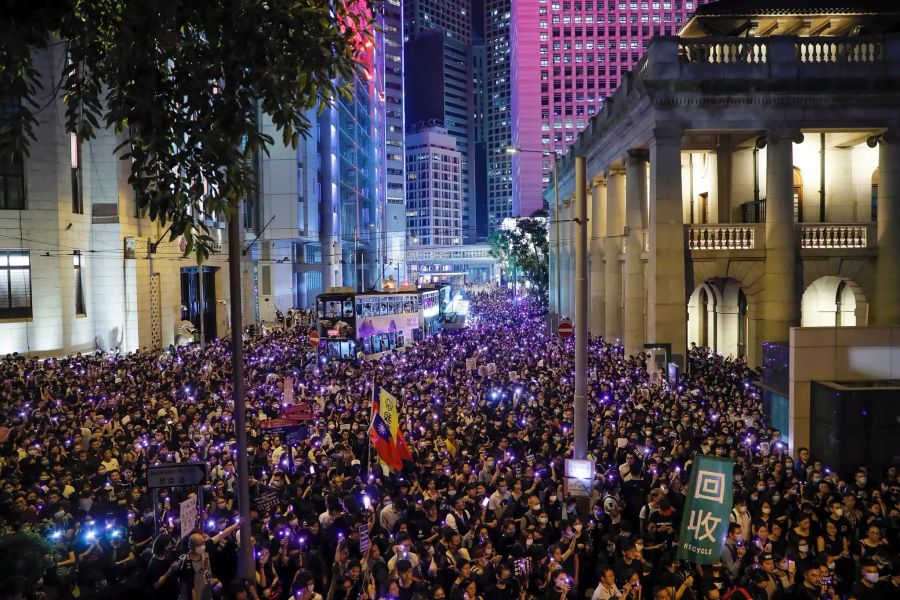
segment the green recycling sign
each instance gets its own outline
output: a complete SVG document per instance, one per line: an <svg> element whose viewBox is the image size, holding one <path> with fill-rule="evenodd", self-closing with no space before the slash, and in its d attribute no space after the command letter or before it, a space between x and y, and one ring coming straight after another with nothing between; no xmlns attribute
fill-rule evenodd
<svg viewBox="0 0 900 600"><path fill-rule="evenodd" d="M678 559L690 561L699 564L712 564L720 559L726 537L733 500L732 489L733 461L729 459L699 455L694 458L691 477L678 544Z"/></svg>

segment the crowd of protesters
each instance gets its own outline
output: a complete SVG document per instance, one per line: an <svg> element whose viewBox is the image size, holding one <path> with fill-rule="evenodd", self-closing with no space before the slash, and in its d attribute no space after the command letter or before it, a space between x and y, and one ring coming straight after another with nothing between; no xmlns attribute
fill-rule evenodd
<svg viewBox="0 0 900 600"><path fill-rule="evenodd" d="M536 598L551 600L695 600L812 598L900 599L900 489L895 468L834 473L802 447L791 457L779 431L768 427L745 362L691 349L687 375L673 388L649 369L643 357L624 357L621 348L593 338L589 346L590 452L599 473L586 509L563 491L562 466L572 447L573 351L548 336L541 304L527 298L513 307L508 296L496 292L472 295L474 316L466 330L439 334L405 349L365 361L323 362L306 344L308 317L300 314L272 331L250 331L245 338L252 533L257 573L253 581L237 579L236 454L227 341L116 356L95 354L40 361L15 355L0 360L0 518L5 536L26 529L51 546L53 565L37 583L14 576L0 583L0 597L209 599L218 597L323 600L494 600ZM721 560L704 567L678 561L675 552L692 460L696 452L734 459L734 507ZM414 458L399 473L379 467L369 445L371 394L376 384L401 399L401 428ZM198 529L181 538L179 507L196 489L159 489L157 506L146 484L146 465L205 460L210 470ZM309 437L288 447L279 435L266 435L261 422L278 417L286 380L293 383L294 400L312 403L317 412Z"/></svg>

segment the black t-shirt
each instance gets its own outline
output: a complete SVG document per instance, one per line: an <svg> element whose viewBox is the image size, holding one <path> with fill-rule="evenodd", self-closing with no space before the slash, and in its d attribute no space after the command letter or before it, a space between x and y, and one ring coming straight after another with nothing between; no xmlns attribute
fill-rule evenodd
<svg viewBox="0 0 900 600"><path fill-rule="evenodd" d="M491 586L484 594L484 600L514 600L519 596L515 587L510 581L502 590L496 586Z"/></svg>
<svg viewBox="0 0 900 600"><path fill-rule="evenodd" d="M152 557L147 568L147 589L151 591L152 597L158 600L164 600L177 598L179 591L179 585L178 578L174 575L169 577L158 589L154 589L154 585L168 570L173 562L167 558L162 560Z"/></svg>
<svg viewBox="0 0 900 600"><path fill-rule="evenodd" d="M857 600L886 600L895 598L898 596L890 596L885 594L887 588L877 583L874 587L869 587L857 580L853 585L850 592L850 598Z"/></svg>
<svg viewBox="0 0 900 600"><path fill-rule="evenodd" d="M412 600L415 596L426 593L425 587L420 583L413 581L413 583L407 588L399 586L398 600Z"/></svg>

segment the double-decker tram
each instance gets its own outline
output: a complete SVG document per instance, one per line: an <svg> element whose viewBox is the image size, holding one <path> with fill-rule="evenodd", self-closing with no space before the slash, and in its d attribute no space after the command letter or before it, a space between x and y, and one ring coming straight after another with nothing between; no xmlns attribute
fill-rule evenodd
<svg viewBox="0 0 900 600"><path fill-rule="evenodd" d="M316 300L317 328L320 338L320 352L326 357L346 360L356 358L359 353L368 356L401 348L412 341L418 341L441 330L443 313L450 302L450 286L435 287L414 288L385 292L356 292L349 288L331 288L325 293L318 295Z"/></svg>

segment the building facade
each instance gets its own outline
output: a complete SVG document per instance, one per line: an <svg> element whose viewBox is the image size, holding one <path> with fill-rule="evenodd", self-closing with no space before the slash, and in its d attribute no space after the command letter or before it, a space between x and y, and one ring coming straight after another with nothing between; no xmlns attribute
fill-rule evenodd
<svg viewBox="0 0 900 600"><path fill-rule="evenodd" d="M376 29L376 48L379 52L378 61L384 80L384 147L381 151L384 158L383 166L386 177L386 199L381 227L382 237L382 270L396 268L405 271L406 218L405 213L405 105L403 62L404 28L403 21L403 0L385 0L382 12L378 13L379 25Z"/></svg>
<svg viewBox="0 0 900 600"><path fill-rule="evenodd" d="M588 227L590 284L589 327L593 334L622 342L629 353L667 344L671 355L684 357L690 343L708 347L722 355L745 356L751 366L760 366L763 343L788 342L791 327L812 325L897 327L900 323L900 132L900 37L896 33L900 10L864 2L856 9L807 7L801 12L774 2L723 1L700 8L678 37L658 38L570 149L560 165L559 195L562 200L560 251L551 260L551 311L574 316L572 290L576 227ZM588 224L576 224L574 157L586 157ZM801 445L809 436L809 413L792 399L790 438ZM556 260L561 268L561 301L556 305ZM557 243L551 228L551 251Z"/></svg>
<svg viewBox="0 0 900 600"><path fill-rule="evenodd" d="M447 283L460 286L467 285L494 285L500 283L500 267L488 244L469 244L460 246L443 247L433 246L418 246L409 249L407 257L409 271L407 276L409 281L421 285L433 283Z"/></svg>
<svg viewBox="0 0 900 600"><path fill-rule="evenodd" d="M474 104L472 38L472 5L470 0L405 0L404 9L406 112L407 127L425 123L440 123L457 141L457 147L462 156L461 190L463 201L463 228L466 236L471 237L476 230L476 195L472 193L474 171L475 139L474 130L475 108Z"/></svg>
<svg viewBox="0 0 900 600"><path fill-rule="evenodd" d="M407 173L407 230L410 248L421 246L456 246L463 243L461 177L462 154L456 148L457 140L442 127L423 127L409 132L406 139Z"/></svg>
<svg viewBox="0 0 900 600"><path fill-rule="evenodd" d="M320 115L312 110L313 131L295 150L278 142L257 162L260 173L259 202L248 209L254 215L246 236L260 238L252 247L258 319L265 321L273 320L276 310L313 306L316 295L331 287L347 286L362 291L379 287L383 271L403 264L405 249L403 122L403 75L401 7L399 2L387 2L372 43L361 58L363 72L353 78L350 97L341 96ZM274 129L269 119L261 115L262 126Z"/></svg>
<svg viewBox="0 0 900 600"><path fill-rule="evenodd" d="M227 237L225 223L208 221L215 251L203 267L204 295L199 293L200 274L193 256L183 258L183 238L170 239L164 228L138 214L126 164L112 152L125 139L111 130L99 130L95 139L82 142L64 130L64 104L58 97L37 114L36 137L30 148L30 155L2 165L0 173L0 354L61 355L75 351L126 351L163 348L175 342L183 321L202 323L207 338L225 334L231 309L227 273ZM62 46L35 54L35 66L46 90L51 88L65 59ZM14 110L20 100L0 92L2 110ZM248 292L242 303L244 318L252 318L252 292ZM251 264L241 264L246 290L250 289Z"/></svg>
<svg viewBox="0 0 900 600"><path fill-rule="evenodd" d="M59 356L73 351L159 349L176 342L188 322L210 339L227 333L231 308L227 267L228 242L225 222L207 221L215 252L200 269L192 256L183 257L184 239L170 240L165 228L138 214L124 163L112 151L124 140L112 131L100 131L96 138L82 143L64 131L64 105L58 98L40 113L31 154L0 166L0 319L0 351ZM404 270L405 238L401 12L399 3L383 15L380 30L363 60L364 72L352 82L350 98L342 97L320 115L311 111L312 130L296 149L281 144L271 120L260 114L261 127L276 140L268 155L255 156L258 191L241 209L243 314L245 323L274 320L276 310L312 306L316 294L331 286L347 285L359 289L377 288L387 267ZM63 60L60 46L38 53L35 63L48 90ZM19 100L0 95L0 110L14 110Z"/></svg>
<svg viewBox="0 0 900 600"><path fill-rule="evenodd" d="M624 76L641 58L652 38L675 35L695 9L711 0L513 0L511 10L510 39L512 145L527 151L510 156L513 186L511 203L513 216L526 216L542 207L542 192L551 182L553 156L562 154L601 106L604 99L612 94L622 82Z"/></svg>
<svg viewBox="0 0 900 600"><path fill-rule="evenodd" d="M512 145L512 134L510 110L510 34L511 0L485 0L484 12L486 53L484 87L486 124L485 139L487 185L486 190L488 229L492 231L498 229L503 219L512 216L512 175L511 156L506 149Z"/></svg>

